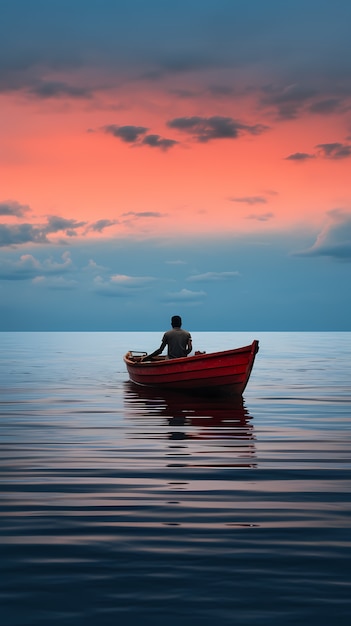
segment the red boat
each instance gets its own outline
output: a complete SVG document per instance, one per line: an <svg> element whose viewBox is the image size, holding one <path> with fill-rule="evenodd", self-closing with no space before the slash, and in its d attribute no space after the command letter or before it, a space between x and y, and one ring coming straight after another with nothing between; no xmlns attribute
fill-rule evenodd
<svg viewBox="0 0 351 626"><path fill-rule="evenodd" d="M124 358L131 381L138 385L163 389L172 389L190 391L201 393L227 393L235 395L242 395L249 379L258 349L258 341L254 340L251 345L235 349L212 353L197 353L193 356L171 359L163 356L154 357L151 361L141 361L147 353L129 351Z"/></svg>

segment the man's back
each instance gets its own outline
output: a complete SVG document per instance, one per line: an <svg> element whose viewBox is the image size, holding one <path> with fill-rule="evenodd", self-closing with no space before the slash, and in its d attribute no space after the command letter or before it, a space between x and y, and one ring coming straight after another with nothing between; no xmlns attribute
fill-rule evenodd
<svg viewBox="0 0 351 626"><path fill-rule="evenodd" d="M178 358L187 356L187 349L191 336L189 332L181 328L174 328L164 333L163 341L167 344L168 348L168 358Z"/></svg>

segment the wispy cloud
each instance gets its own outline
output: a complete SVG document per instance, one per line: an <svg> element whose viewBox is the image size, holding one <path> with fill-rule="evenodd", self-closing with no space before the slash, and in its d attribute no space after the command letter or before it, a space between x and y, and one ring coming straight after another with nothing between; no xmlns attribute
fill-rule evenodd
<svg viewBox="0 0 351 626"><path fill-rule="evenodd" d="M43 276L39 276L34 278L32 282L38 287L42 287L47 289L59 291L63 291L76 289L79 283L73 279L68 279L62 276L52 277Z"/></svg>
<svg viewBox="0 0 351 626"><path fill-rule="evenodd" d="M328 220L325 226L320 233L312 247L302 252L295 253L295 256L321 256L333 258L342 261L351 261L351 212L340 209L333 209L328 212Z"/></svg>
<svg viewBox="0 0 351 626"><path fill-rule="evenodd" d="M186 261L178 259L179 260L172 260L166 261L166 264L171 265L177 266L178 265L186 265L187 263Z"/></svg>
<svg viewBox="0 0 351 626"><path fill-rule="evenodd" d="M163 300L169 304L178 303L180 302L185 304L188 303L198 303L203 300L207 296L206 292L202 291L194 291L184 288L179 291L175 292L167 292L164 297Z"/></svg>
<svg viewBox="0 0 351 626"><path fill-rule="evenodd" d="M248 196L230 197L229 199L231 202L249 204L247 205L263 204L267 203L267 199L263 196L259 196L255 195L256 196Z"/></svg>
<svg viewBox="0 0 351 626"><path fill-rule="evenodd" d="M215 272L208 272L201 274L195 274L188 277L186 281L195 282L214 282L218 281L229 280L236 277L240 275L238 271L231 271Z"/></svg>
<svg viewBox="0 0 351 626"><path fill-rule="evenodd" d="M98 263L92 259L90 259L87 266L83 269L88 271L97 272L108 271L108 268Z"/></svg>
<svg viewBox="0 0 351 626"><path fill-rule="evenodd" d="M246 216L246 219L254 220L264 222L268 221L274 218L274 213L270 212L265 212L267 213L258 214L260 213L252 213Z"/></svg>
<svg viewBox="0 0 351 626"><path fill-rule="evenodd" d="M119 221L117 220L101 219L89 225L88 230L97 232L102 233L105 229L115 225L119 223Z"/></svg>
<svg viewBox="0 0 351 626"><path fill-rule="evenodd" d="M110 277L110 282L113 284L118 285L129 288L129 287L134 288L138 288L143 287L147 284L155 280L153 277L145 276L139 277L141 276L133 276L121 274L115 274Z"/></svg>
<svg viewBox="0 0 351 626"><path fill-rule="evenodd" d="M134 211L130 211L122 214L122 217L127 217L136 219L161 218L166 216L166 214L154 211L139 211L141 212Z"/></svg>
<svg viewBox="0 0 351 626"><path fill-rule="evenodd" d="M149 284L154 282L156 278L149 276L135 276L120 274L113 274L108 279L102 278L100 275L94 278L94 289L98 294L109 297L128 297L139 292L149 286Z"/></svg>
<svg viewBox="0 0 351 626"><path fill-rule="evenodd" d="M0 278L3 280L31 280L35 278L51 275L58 275L72 270L73 266L71 257L69 252L65 251L61 257L62 261L56 261L52 258L48 258L42 261L39 260L31 254L22 255L17 261L7 260L5 259L0 262Z"/></svg>

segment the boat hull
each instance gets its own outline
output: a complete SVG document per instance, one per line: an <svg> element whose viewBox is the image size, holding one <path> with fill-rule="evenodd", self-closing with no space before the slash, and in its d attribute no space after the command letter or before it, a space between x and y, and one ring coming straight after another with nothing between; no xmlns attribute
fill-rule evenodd
<svg viewBox="0 0 351 626"><path fill-rule="evenodd" d="M258 349L258 342L256 339L251 345L231 350L207 354L205 353L177 359L158 358L150 361L141 362L141 357L133 356L132 351L126 354L124 359L131 381L138 385L163 389L171 389L205 393L228 393L234 395L241 395L247 385Z"/></svg>

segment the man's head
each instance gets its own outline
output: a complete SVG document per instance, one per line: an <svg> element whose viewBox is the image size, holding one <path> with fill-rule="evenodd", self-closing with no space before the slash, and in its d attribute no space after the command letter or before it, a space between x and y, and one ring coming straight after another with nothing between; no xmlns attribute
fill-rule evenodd
<svg viewBox="0 0 351 626"><path fill-rule="evenodd" d="M180 328L182 324L182 320L180 316L176 315L171 318L171 324L173 328Z"/></svg>

